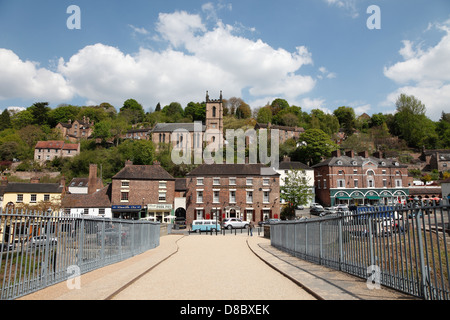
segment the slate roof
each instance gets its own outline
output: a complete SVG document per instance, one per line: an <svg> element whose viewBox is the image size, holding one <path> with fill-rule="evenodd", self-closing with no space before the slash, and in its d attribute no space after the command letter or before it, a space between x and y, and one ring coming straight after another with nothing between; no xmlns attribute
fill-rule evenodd
<svg viewBox="0 0 450 320"><path fill-rule="evenodd" d="M3 193L62 193L64 187L58 183L8 183Z"/></svg>
<svg viewBox="0 0 450 320"><path fill-rule="evenodd" d="M189 176L245 176L261 176L261 169L264 168L271 169L263 164L203 164L193 170L186 175ZM276 171L272 169L272 176L280 175Z"/></svg>
<svg viewBox="0 0 450 320"><path fill-rule="evenodd" d="M370 161L375 164L379 167L383 167L390 168L388 167L404 168L408 167L399 163L395 160L391 159L382 159L374 157L367 157L367 158L360 156L351 157L345 156L341 156L339 157L332 157L327 159L320 163L311 167L314 168L324 166L328 166L351 167L362 167L366 163ZM341 164L338 164L340 160ZM398 165L395 164L398 163Z"/></svg>
<svg viewBox="0 0 450 320"><path fill-rule="evenodd" d="M175 178L169 174L166 170L159 165L127 165L120 171L111 179L134 180L175 180Z"/></svg>
<svg viewBox="0 0 450 320"><path fill-rule="evenodd" d="M188 131L189 132L194 132L194 123L160 123L155 125L155 126L151 132L173 132L178 129L183 129ZM206 125L201 125L201 129L203 133L206 129Z"/></svg>
<svg viewBox="0 0 450 320"><path fill-rule="evenodd" d="M175 191L187 191L186 182L186 178L176 178L175 183Z"/></svg>
<svg viewBox="0 0 450 320"><path fill-rule="evenodd" d="M313 170L312 168L301 162L291 161L284 161L279 163L279 169L286 170Z"/></svg>
<svg viewBox="0 0 450 320"><path fill-rule="evenodd" d="M66 194L61 201L62 206L65 208L104 208L111 207L111 183L105 187L94 193L90 194Z"/></svg>

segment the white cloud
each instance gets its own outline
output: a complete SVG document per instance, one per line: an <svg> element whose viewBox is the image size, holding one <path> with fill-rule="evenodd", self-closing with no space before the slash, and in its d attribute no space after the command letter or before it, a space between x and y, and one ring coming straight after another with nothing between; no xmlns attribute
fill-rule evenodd
<svg viewBox="0 0 450 320"><path fill-rule="evenodd" d="M356 5L356 1L354 0L325 0L326 3L330 6L335 6L341 9L344 9L352 18L356 18L360 16L359 15Z"/></svg>
<svg viewBox="0 0 450 320"><path fill-rule="evenodd" d="M434 120L439 119L441 112L449 109L450 85L450 29L444 25L438 25L438 28L446 33L442 38L439 43L424 50L419 46L415 46L413 41L403 40L403 47L399 52L404 60L384 69L384 76L403 86L389 94L384 104L386 105L394 103L401 93L412 95L419 99L426 105L427 111L427 115Z"/></svg>
<svg viewBox="0 0 450 320"><path fill-rule="evenodd" d="M13 51L0 48L0 99L11 99L18 98L39 100L38 99L61 101L65 99L71 99L73 96L73 91L64 78L59 74L48 70L44 68L39 68L39 63L28 61L22 61Z"/></svg>
<svg viewBox="0 0 450 320"><path fill-rule="evenodd" d="M253 40L235 34L235 28L218 20L213 27L207 27L199 14L193 14L183 11L178 11L171 13L160 13L155 28L159 44L167 44L166 48L159 51L141 47L137 53L129 54L118 48L99 43L82 48L67 60L60 58L55 72L38 68L36 64L21 61L13 52L6 50L0 51L0 99L16 97L44 98L48 101L70 99L75 96L91 103L109 102L119 108L126 99L133 98L140 102L146 109L152 108L159 102L164 105L176 100L184 105L191 101L202 101L206 89L213 95L223 89L225 97L241 97L245 91L250 93L249 100L267 99L263 97L278 97L293 101L312 90L316 84L316 80L301 72L301 66L313 64L312 55L306 47L299 45L293 53L281 48L276 49L261 40ZM224 9L231 10L231 6L223 2L215 5L206 4L202 7L204 11ZM146 35L153 33L149 30L128 24L135 34Z"/></svg>

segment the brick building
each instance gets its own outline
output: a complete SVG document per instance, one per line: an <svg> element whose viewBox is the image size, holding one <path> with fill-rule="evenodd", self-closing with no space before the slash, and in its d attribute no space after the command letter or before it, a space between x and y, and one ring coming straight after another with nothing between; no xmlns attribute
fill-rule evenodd
<svg viewBox="0 0 450 320"><path fill-rule="evenodd" d="M339 150L334 153L332 157L314 166L313 166L315 174L316 200L326 206L333 206L341 203L361 205L392 204L402 202L408 200L410 180L408 176L408 170L406 165L401 165L396 160L382 158L380 154L376 154L370 158L367 151L355 155L353 151L349 151L342 155Z"/></svg>
<svg viewBox="0 0 450 320"><path fill-rule="evenodd" d="M186 217L188 225L197 219L216 219L221 220L225 218L237 217L255 223L270 218L280 218L280 197L279 174L273 170L261 164L202 164L187 175L186 182L187 193L186 198L187 208Z"/></svg>
<svg viewBox="0 0 450 320"><path fill-rule="evenodd" d="M92 134L94 129L94 122L84 116L82 120L78 120L72 121L70 120L66 123L61 123L61 122L56 125L56 129L58 129L61 133L64 138L73 142L77 142L81 139L85 139L89 138Z"/></svg>
<svg viewBox="0 0 450 320"><path fill-rule="evenodd" d="M152 220L163 221L165 216L174 215L175 179L155 161L155 165L133 165L131 161L127 161L124 168L115 175L112 179L111 200L113 218L125 218L136 219L147 218Z"/></svg>
<svg viewBox="0 0 450 320"><path fill-rule="evenodd" d="M46 161L51 161L55 158L60 157L64 158L69 157L74 157L80 153L80 144L69 144L62 141L38 141L35 147L34 156L34 160L42 163Z"/></svg>

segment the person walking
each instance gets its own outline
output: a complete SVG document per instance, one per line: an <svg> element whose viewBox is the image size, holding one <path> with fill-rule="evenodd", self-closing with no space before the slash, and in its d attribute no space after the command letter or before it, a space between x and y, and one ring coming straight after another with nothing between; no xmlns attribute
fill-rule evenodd
<svg viewBox="0 0 450 320"><path fill-rule="evenodd" d="M249 226L250 236L252 236L253 224L253 222L250 222Z"/></svg>

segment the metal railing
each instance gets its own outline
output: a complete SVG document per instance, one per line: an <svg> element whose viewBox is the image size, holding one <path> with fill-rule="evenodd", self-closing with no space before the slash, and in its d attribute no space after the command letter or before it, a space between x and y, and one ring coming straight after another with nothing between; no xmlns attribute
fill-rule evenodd
<svg viewBox="0 0 450 320"><path fill-rule="evenodd" d="M271 245L297 257L351 274L367 280L368 287L372 289L376 286L383 285L428 300L450 300L450 268L449 263L450 233L450 206L447 198L440 204L433 203L419 205L413 203L403 206L366 208L357 212L340 213L333 215L296 222L282 222L271 225Z"/></svg>
<svg viewBox="0 0 450 320"><path fill-rule="evenodd" d="M111 219L79 215L81 216L23 211L7 212L3 213L0 208L0 300L14 299L63 281L68 280L87 272L121 261L159 246L160 232L160 224L155 222Z"/></svg>

